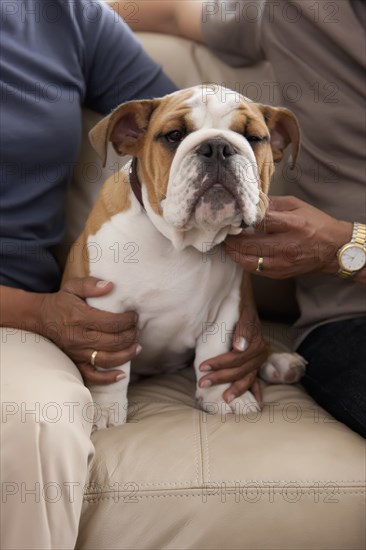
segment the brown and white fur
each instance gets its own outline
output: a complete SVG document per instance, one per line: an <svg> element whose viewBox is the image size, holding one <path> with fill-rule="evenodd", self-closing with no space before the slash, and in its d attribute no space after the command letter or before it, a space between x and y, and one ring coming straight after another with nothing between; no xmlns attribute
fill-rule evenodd
<svg viewBox="0 0 366 550"><path fill-rule="evenodd" d="M240 266L222 254L222 242L228 234L239 234L244 227L251 228L263 219L267 205L267 195L275 161L279 161L286 146L292 142L292 158L295 163L299 145L299 128L294 116L289 110L257 104L229 90L214 85L193 87L158 99L127 102L103 119L90 133L91 142L105 163L109 141L120 155L130 154L137 158L137 171L142 188L143 208L130 188L128 167L106 181L81 235L71 251L63 280L89 275L114 282L114 291L102 297L88 299L89 305L111 312L136 311L139 315L141 353L129 364L120 365L128 377L111 385L89 387L100 409L95 427L100 428L126 422L127 392L131 372L139 374L173 371L184 367L193 355L197 383L204 374L198 368L203 360L229 351L232 343L227 335L238 322L242 273ZM228 404L223 403L223 393L229 385L225 384L202 389L197 386L196 396L204 410L226 412L258 410L258 404L250 391ZM261 370L261 377L270 382L298 381L303 374L305 361L296 354L271 354ZM86 253L94 248L101 251L97 262ZM123 413L116 416L116 402Z"/></svg>

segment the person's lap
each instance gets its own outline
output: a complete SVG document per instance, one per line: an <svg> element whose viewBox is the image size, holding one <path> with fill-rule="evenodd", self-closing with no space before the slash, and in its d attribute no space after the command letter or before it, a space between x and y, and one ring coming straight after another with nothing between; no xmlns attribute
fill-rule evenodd
<svg viewBox="0 0 366 550"><path fill-rule="evenodd" d="M90 393L84 385L76 367L68 357L52 343L36 334L3 327L1 331L1 394L2 404L1 445L1 467L3 492L2 515L2 548L72 548L76 539L82 501L83 488L87 478L89 461L93 453L93 447L90 439L93 411Z"/></svg>
<svg viewBox="0 0 366 550"><path fill-rule="evenodd" d="M2 523L3 548L48 548L70 548L76 539L81 506L83 485L86 481L89 461L94 451L90 438L93 411L90 394L83 384L77 368L55 345L35 334L4 328L1 332L2 431L2 476L3 486ZM335 417L366 437L366 372L365 365L366 317L326 324L314 330L297 349L310 362L302 385L318 403ZM17 529L21 523L24 529Z"/></svg>
<svg viewBox="0 0 366 550"><path fill-rule="evenodd" d="M366 317L361 317L326 324L314 329L296 350L308 360L307 370L302 382L306 390L319 404L336 418L366 438Z"/></svg>

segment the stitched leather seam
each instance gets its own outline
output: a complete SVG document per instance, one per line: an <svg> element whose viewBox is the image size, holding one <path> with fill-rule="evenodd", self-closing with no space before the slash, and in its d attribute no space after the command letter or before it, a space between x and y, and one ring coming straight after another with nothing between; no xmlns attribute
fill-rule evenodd
<svg viewBox="0 0 366 550"><path fill-rule="evenodd" d="M198 415L198 422L199 442L200 457L201 473L200 471L202 483L204 483L205 475L205 471L203 443L202 424L201 420L200 419L200 415Z"/></svg>
<svg viewBox="0 0 366 550"><path fill-rule="evenodd" d="M336 480L332 479L324 480L296 480L292 479L268 480L255 479L249 480L242 479L238 480L234 480L222 479L211 483L219 485L224 484L235 486L237 484L243 485L252 483L263 484L262 487L265 487L267 483L287 484L292 483L306 487L313 487L313 484L327 484L331 483L338 484L357 484L364 485L366 482L365 480ZM191 481L193 480L185 482L144 482L136 483L141 487L181 487L194 485L197 480ZM90 481L89 486L96 485L98 489L107 490L111 487L107 485L100 485L96 482ZM125 484L131 481L124 481ZM306 485L300 485L305 483Z"/></svg>
<svg viewBox="0 0 366 550"><path fill-rule="evenodd" d="M204 438L205 451L207 468L207 482L209 483L211 480L210 461L209 449L208 440L207 426L206 422L204 425L201 421L201 426L203 426Z"/></svg>
<svg viewBox="0 0 366 550"><path fill-rule="evenodd" d="M199 442L200 441L197 424L198 424L197 419L198 415L193 412L192 416L193 418L194 441L194 453L196 472L196 483L198 484L200 479L199 460L199 456L201 457ZM201 459L201 464L202 462L202 457Z"/></svg>
<svg viewBox="0 0 366 550"><path fill-rule="evenodd" d="M202 498L202 491L193 493L177 494L153 495L154 494L147 495L135 494L133 498L138 500L143 498L147 499L152 498L168 498L172 497L179 498L198 497ZM106 501L113 500L116 504L116 494L109 496L102 496L94 497L86 495L83 500L92 503L97 503L104 500ZM319 492L319 494L325 494L326 496L336 498L342 495L348 496L349 495L365 495L365 491L344 491L340 492L337 492L334 496L324 492ZM312 491L308 491L301 494L301 497L308 495L313 497L314 495ZM220 498L220 494L207 494L204 498L213 497ZM277 494L283 497L283 492L273 490L270 494ZM123 493L120 493L117 501L124 501ZM257 492L250 493L246 491L246 495L251 495L257 496ZM329 501L329 504L337 504L337 501ZM126 500L126 503L136 503L136 501L132 501ZM297 493L292 493L288 491L286 494L288 495L292 494L297 495ZM234 497L233 493L228 493L228 496ZM243 502L248 502L249 504L252 502L243 499ZM129 497L126 492L127 500ZM300 498L299 500L296 502L300 502ZM293 501L292 503L297 503ZM253 500L252 503L255 503Z"/></svg>

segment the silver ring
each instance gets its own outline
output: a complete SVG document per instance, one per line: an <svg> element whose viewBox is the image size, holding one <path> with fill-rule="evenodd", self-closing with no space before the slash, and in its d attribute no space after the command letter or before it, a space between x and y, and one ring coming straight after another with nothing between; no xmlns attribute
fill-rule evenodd
<svg viewBox="0 0 366 550"><path fill-rule="evenodd" d="M264 269L264 261L263 257L259 257L258 260L257 267L255 271L258 272L262 272Z"/></svg>
<svg viewBox="0 0 366 550"><path fill-rule="evenodd" d="M95 367L95 362L98 352L96 349L95 351L93 351L91 355L90 362L93 367Z"/></svg>

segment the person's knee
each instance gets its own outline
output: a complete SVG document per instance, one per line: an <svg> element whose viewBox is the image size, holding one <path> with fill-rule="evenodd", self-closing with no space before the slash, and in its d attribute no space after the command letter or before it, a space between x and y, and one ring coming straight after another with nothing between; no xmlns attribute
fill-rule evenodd
<svg viewBox="0 0 366 550"><path fill-rule="evenodd" d="M89 441L93 419L92 411L94 406L91 402L84 405L76 402L71 402L62 404L51 402L43 404L39 403L3 403L2 414L3 436L8 432L11 437L12 445L16 444L21 448L23 443L33 440L47 448L47 452L51 453L60 446L64 448L68 445L78 446L81 441ZM7 444L6 438L2 443Z"/></svg>
<svg viewBox="0 0 366 550"><path fill-rule="evenodd" d="M72 504L78 503L80 507L85 484L87 480L89 463L93 455L94 449L89 436L90 426L77 416L54 419L43 414L39 419L35 414L27 417L25 423L19 418L10 417L5 424L7 435L3 433L1 466L2 472L2 487L4 503L37 503L41 504L58 503L62 507L66 502Z"/></svg>
<svg viewBox="0 0 366 550"><path fill-rule="evenodd" d="M79 392L74 393L74 400L68 399L66 392L58 391L57 399L51 394L49 400L41 402L37 401L29 402L2 402L2 428L3 468L17 477L20 470L24 469L24 459L30 466L30 471L37 464L43 467L46 463L48 469L52 464L57 464L58 475L71 475L74 471L83 470L85 478L88 463L93 453L93 447L90 439L90 435L93 423L93 405L90 394L86 388L82 386ZM32 477L36 476L37 466Z"/></svg>
<svg viewBox="0 0 366 550"><path fill-rule="evenodd" d="M28 522L28 539L26 543L31 545L33 540L43 540L42 548L50 548L55 535L61 543L53 547L72 548L76 537L85 486L88 474L88 466L94 450L90 437L91 425L75 405L73 408L48 403L31 407L30 403L16 411L9 409L3 413L1 466L2 480L3 522L8 524L7 531L2 535L13 542L8 546L15 549L14 540L18 541L18 535L13 528L9 532L9 523L15 512L21 524ZM62 532L57 527L59 521L62 525Z"/></svg>

